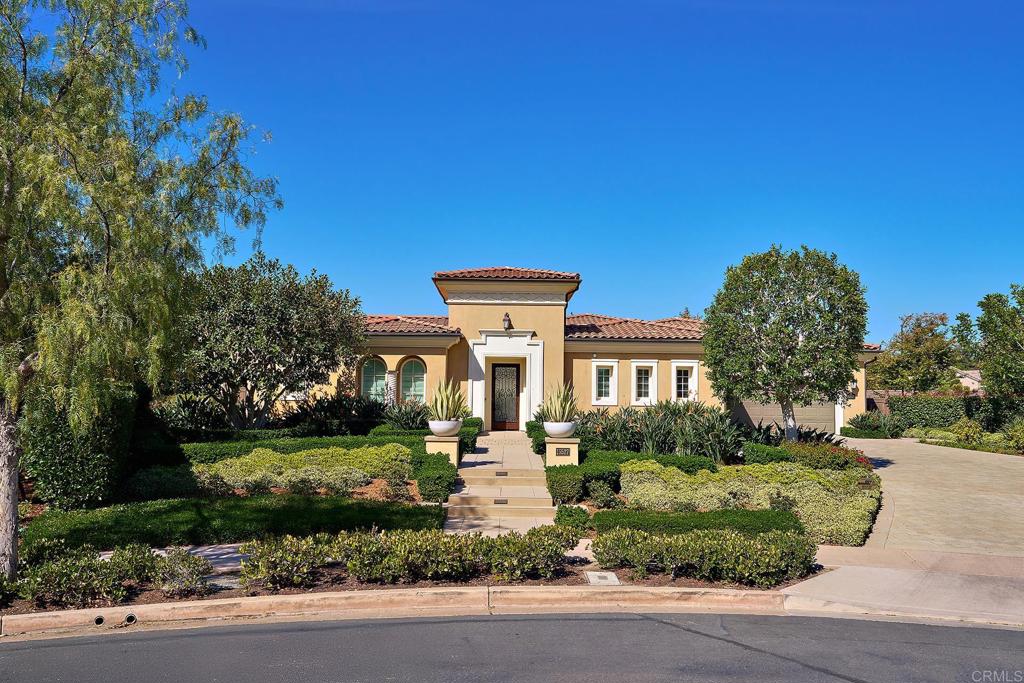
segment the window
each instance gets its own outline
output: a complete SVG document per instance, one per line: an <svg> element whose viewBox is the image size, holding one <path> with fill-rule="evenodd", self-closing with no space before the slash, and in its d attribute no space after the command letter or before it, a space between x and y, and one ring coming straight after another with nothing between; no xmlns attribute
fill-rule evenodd
<svg viewBox="0 0 1024 683"><path fill-rule="evenodd" d="M657 399L657 361L632 361L633 389L632 401L634 405L653 405Z"/></svg>
<svg viewBox="0 0 1024 683"><path fill-rule="evenodd" d="M381 401L385 400L387 391L386 386L387 381L386 378L387 373L385 364L378 358L370 358L365 361L362 367L361 388L361 394Z"/></svg>
<svg viewBox="0 0 1024 683"><path fill-rule="evenodd" d="M426 370L423 362L417 359L412 359L407 361L402 365L401 372L401 401L408 401L425 402L425 388L426 384L425 379Z"/></svg>
<svg viewBox="0 0 1024 683"><path fill-rule="evenodd" d="M617 372L618 360L592 360L592 405L599 406L610 406L617 405Z"/></svg>
<svg viewBox="0 0 1024 683"><path fill-rule="evenodd" d="M698 377L698 361L694 360L690 361L679 360L675 360L671 362L673 386L672 396L675 401L697 400Z"/></svg>

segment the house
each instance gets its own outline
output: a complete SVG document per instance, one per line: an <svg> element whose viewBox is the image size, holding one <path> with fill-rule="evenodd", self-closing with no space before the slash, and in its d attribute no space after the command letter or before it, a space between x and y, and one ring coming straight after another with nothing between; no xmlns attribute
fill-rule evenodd
<svg viewBox="0 0 1024 683"><path fill-rule="evenodd" d="M567 315L567 305L582 283L579 273L512 267L490 267L435 272L433 282L448 308L448 315L368 315L367 320L368 353L356 370L359 392L388 401L428 401L439 381L450 378L460 384L474 416L482 418L488 430L522 430L541 404L546 390L563 383L572 383L582 410L648 405L661 400L697 400L720 405L703 366L702 321L683 317L643 320L591 313ZM851 396L847 403L817 405L796 410L799 423L834 432L852 416L865 410L863 365L878 349L866 346L860 367L851 379ZM746 402L733 407L734 416L749 423L781 421L780 407Z"/></svg>

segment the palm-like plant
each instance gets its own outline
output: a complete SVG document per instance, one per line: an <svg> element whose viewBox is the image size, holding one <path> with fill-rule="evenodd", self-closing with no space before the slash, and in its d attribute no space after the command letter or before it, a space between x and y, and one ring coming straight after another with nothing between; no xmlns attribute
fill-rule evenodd
<svg viewBox="0 0 1024 683"><path fill-rule="evenodd" d="M578 414L577 399L571 386L562 384L558 386L546 396L541 409L541 413L545 421L554 422L572 422Z"/></svg>
<svg viewBox="0 0 1024 683"><path fill-rule="evenodd" d="M464 419L470 415L470 411L464 395L458 385L449 379L438 384L429 403L429 414L431 420L440 421L452 421Z"/></svg>

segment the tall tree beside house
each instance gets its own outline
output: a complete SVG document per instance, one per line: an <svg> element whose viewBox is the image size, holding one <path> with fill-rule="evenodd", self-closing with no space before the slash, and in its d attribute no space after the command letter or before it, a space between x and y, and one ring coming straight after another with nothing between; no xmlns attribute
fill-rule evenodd
<svg viewBox="0 0 1024 683"><path fill-rule="evenodd" d="M979 303L980 313L976 322L980 338L981 357L980 364L983 386L987 393L999 397L1017 399L1024 397L1024 286L1013 284L1010 289L1010 294L996 293L986 295Z"/></svg>
<svg viewBox="0 0 1024 683"><path fill-rule="evenodd" d="M982 354L979 334L976 326L970 315L964 311L956 315L956 321L950 329L950 335L952 342L952 362L955 367L963 370L980 368Z"/></svg>
<svg viewBox="0 0 1024 683"><path fill-rule="evenodd" d="M236 114L210 114L204 97L169 97L160 88L160 76L169 69L185 70L184 46L202 41L186 21L186 0L49 0L1 0L0 7L0 365L3 381L0 402L0 575L13 576L17 566L17 483L20 449L16 424L28 389L47 392L75 430L84 432L116 392L137 379L156 385L172 357L175 323L183 305L188 271L202 264L201 239L230 248L229 226L262 226L267 210L280 204L274 180L256 177L245 164L252 130Z"/></svg>
<svg viewBox="0 0 1024 683"><path fill-rule="evenodd" d="M947 314L923 313L902 316L900 329L893 337L882 353L868 367L868 385L872 388L922 392L957 386L958 382L952 368L955 349L954 341L949 335Z"/></svg>
<svg viewBox="0 0 1024 683"><path fill-rule="evenodd" d="M837 257L804 246L798 251L785 251L774 245L769 251L746 256L740 265L727 268L724 283L705 314L704 357L715 392L728 401L748 399L781 405L787 439L796 440L798 432L794 407L840 400L846 393L863 347L866 325L867 304L858 274L838 262Z"/></svg>
<svg viewBox="0 0 1024 683"><path fill-rule="evenodd" d="M364 319L358 299L345 290L335 290L328 276L314 272L303 279L295 268L258 253L237 268L216 265L201 276L194 307L185 324L188 349L185 365L186 384L191 392L211 398L224 412L230 424L237 428L262 427L283 395L326 383L342 364L351 367L362 342Z"/></svg>

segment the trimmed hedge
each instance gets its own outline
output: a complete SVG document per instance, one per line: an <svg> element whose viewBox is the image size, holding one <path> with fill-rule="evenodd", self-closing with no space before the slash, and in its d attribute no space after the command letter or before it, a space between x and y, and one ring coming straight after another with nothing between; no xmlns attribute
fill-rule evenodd
<svg viewBox="0 0 1024 683"><path fill-rule="evenodd" d="M451 464L447 456L439 453L429 454L423 452L413 451L412 458L413 473L412 478L416 480L420 495L425 501L441 503L447 500L450 494L454 491L457 477L457 468Z"/></svg>
<svg viewBox="0 0 1024 683"><path fill-rule="evenodd" d="M773 446L751 442L746 442L743 446L742 452L744 464L766 464L776 462L792 462L794 457L780 446Z"/></svg>
<svg viewBox="0 0 1024 683"><path fill-rule="evenodd" d="M531 440L532 449L535 454L544 455L546 451L545 443L546 435L542 422L531 420L526 423L526 434Z"/></svg>
<svg viewBox="0 0 1024 683"><path fill-rule="evenodd" d="M639 453L623 451L591 451L578 466L566 465L545 468L548 488L555 502L573 503L582 500L587 487L593 481L603 481L614 491L620 490L620 465L631 460L651 460L667 467L674 467L688 474L693 474L701 470L716 471L717 467L712 459L701 456L662 455L647 455Z"/></svg>
<svg viewBox="0 0 1024 683"><path fill-rule="evenodd" d="M247 455L257 448L265 448L284 454L316 449L335 447L350 449L391 444L396 443L407 447L414 452L425 452L425 443L422 437L410 436L340 436L338 437L315 437L271 439L259 441L206 442L182 444L179 449L184 459L193 464L210 464L224 459L239 457Z"/></svg>
<svg viewBox="0 0 1024 683"><path fill-rule="evenodd" d="M592 546L596 561L606 569L630 567L638 578L651 571L709 581L725 581L769 588L788 580L804 576L812 571L817 547L806 535L791 531L773 531L751 535L727 529L709 529L669 535L652 535L640 530L619 528L597 536Z"/></svg>
<svg viewBox="0 0 1024 683"><path fill-rule="evenodd" d="M407 430L395 429L385 424L372 428L369 434L370 437L417 437L422 438L433 434L429 429ZM473 453L476 448L477 438L481 429L474 425L469 427L464 422L463 426L458 433L460 440L460 447L463 453Z"/></svg>
<svg viewBox="0 0 1024 683"><path fill-rule="evenodd" d="M1024 411L1024 399L1006 399L973 395L967 396L940 396L928 394L917 394L904 396L889 396L888 403L891 414L902 422L904 428L943 428L948 427L965 417L979 422L985 431L992 432L999 430Z"/></svg>
<svg viewBox="0 0 1024 683"><path fill-rule="evenodd" d="M308 497L292 495L265 495L241 498L161 500L117 505L99 509L69 512L47 511L29 524L23 535L23 553L30 554L35 544L62 540L69 548L89 544L100 550L133 543L142 543L153 547L240 542L266 536L286 534L301 535L359 529L433 529L442 527L445 513L441 507L354 500L337 497Z"/></svg>
<svg viewBox="0 0 1024 683"><path fill-rule="evenodd" d="M586 530L591 528L591 518L587 509L574 505L558 505L554 519L554 523L559 526L565 526L581 530Z"/></svg>
<svg viewBox="0 0 1024 683"><path fill-rule="evenodd" d="M632 510L606 510L596 512L592 520L593 527L600 533L616 528L627 528L662 534L677 534L704 529L730 529L744 533L752 534L770 531L804 531L804 527L793 513L787 510L772 510L723 509L704 512L679 513Z"/></svg>
<svg viewBox="0 0 1024 683"><path fill-rule="evenodd" d="M743 445L744 465L792 462L815 469L846 469L858 467L871 470L870 463L859 450L826 443L784 442L777 446L771 446L748 442Z"/></svg>

